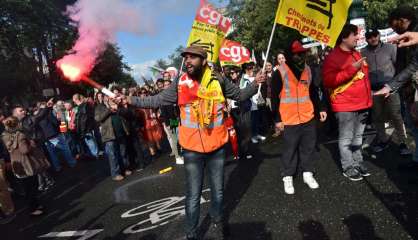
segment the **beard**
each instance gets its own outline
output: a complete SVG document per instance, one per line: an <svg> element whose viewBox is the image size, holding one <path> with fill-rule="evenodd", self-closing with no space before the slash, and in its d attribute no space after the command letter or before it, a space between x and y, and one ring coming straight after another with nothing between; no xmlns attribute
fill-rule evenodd
<svg viewBox="0 0 418 240"><path fill-rule="evenodd" d="M191 64L187 66L186 67L187 73L191 76L195 78L199 77L202 73L203 67L201 66L196 66Z"/></svg>

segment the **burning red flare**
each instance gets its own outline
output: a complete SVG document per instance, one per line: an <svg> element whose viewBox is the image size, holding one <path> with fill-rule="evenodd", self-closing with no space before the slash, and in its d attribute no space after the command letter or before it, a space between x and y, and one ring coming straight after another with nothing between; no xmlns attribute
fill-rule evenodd
<svg viewBox="0 0 418 240"><path fill-rule="evenodd" d="M65 77L72 81L73 82L77 82L82 81L86 83L92 87L97 89L104 93L106 95L113 98L116 96L112 92L103 86L93 80L89 78L85 75L83 74L81 69L75 66L69 64L63 63L59 61L57 65L62 71Z"/></svg>
<svg viewBox="0 0 418 240"><path fill-rule="evenodd" d="M80 81L81 77L81 70L78 68L74 66L67 64L62 63L59 67L62 71L65 77L71 80L72 81Z"/></svg>

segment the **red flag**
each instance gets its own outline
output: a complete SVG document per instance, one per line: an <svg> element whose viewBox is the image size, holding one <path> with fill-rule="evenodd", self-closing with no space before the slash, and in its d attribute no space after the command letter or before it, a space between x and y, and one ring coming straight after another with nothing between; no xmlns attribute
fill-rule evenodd
<svg viewBox="0 0 418 240"><path fill-rule="evenodd" d="M219 59L221 63L221 66L230 65L240 65L244 63L252 61L251 60L250 55L250 51L246 48L242 46L239 42L230 41L225 39L220 49L219 55Z"/></svg>

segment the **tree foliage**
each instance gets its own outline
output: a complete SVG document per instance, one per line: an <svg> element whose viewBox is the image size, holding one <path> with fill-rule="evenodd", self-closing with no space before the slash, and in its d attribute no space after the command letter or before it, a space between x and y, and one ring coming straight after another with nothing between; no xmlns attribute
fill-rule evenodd
<svg viewBox="0 0 418 240"><path fill-rule="evenodd" d="M418 6L418 0L366 0L362 2L366 12L367 16L366 17L366 23L368 27L373 28L378 28L380 29L389 27L387 19L390 12L398 6L405 4L412 6Z"/></svg>
<svg viewBox="0 0 418 240"><path fill-rule="evenodd" d="M255 51L258 59L261 59L261 52L266 52L268 44L275 18L276 11L278 4L277 0L231 0L227 6L227 11L228 17L232 18L233 22L233 32L228 37L229 39L241 42L246 47ZM277 25L272 43L270 56L274 56L278 50L282 50L287 47L290 41L301 37L299 33L292 29L278 25Z"/></svg>
<svg viewBox="0 0 418 240"><path fill-rule="evenodd" d="M0 96L21 97L40 97L43 88L60 88L62 92L69 94L74 91L79 91L83 89L77 86L66 84L60 77L55 66L55 62L66 54L72 47L77 37L77 29L72 21L66 16L62 14L68 5L74 4L75 0L2 0L0 6L0 87ZM98 64L93 71L93 78L106 85L109 81L124 81L129 85L132 78L126 74L127 66L122 61L123 57L116 46L110 45L98 60Z"/></svg>
<svg viewBox="0 0 418 240"><path fill-rule="evenodd" d="M169 67L175 67L176 69L180 69L183 59L181 55L184 49L184 47L185 46L181 45L177 47L173 53L169 55L167 60L163 59L158 59L154 65L154 67L165 70L166 69Z"/></svg>

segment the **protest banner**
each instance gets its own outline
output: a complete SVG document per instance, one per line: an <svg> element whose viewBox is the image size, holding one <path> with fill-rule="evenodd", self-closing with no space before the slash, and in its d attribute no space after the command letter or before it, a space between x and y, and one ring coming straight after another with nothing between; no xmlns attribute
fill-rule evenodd
<svg viewBox="0 0 418 240"><path fill-rule="evenodd" d="M250 62L251 60L250 51L246 48L242 46L239 42L232 41L225 39L220 49L219 54L219 59L222 67L223 66L230 65L235 66L239 66L243 64L243 63Z"/></svg>
<svg viewBox="0 0 418 240"><path fill-rule="evenodd" d="M347 19L349 8L353 0L294 0L290 1L282 0L279 4L276 14L276 23L298 30L303 35L310 37L323 43L334 48L338 37Z"/></svg>
<svg viewBox="0 0 418 240"><path fill-rule="evenodd" d="M208 62L216 62L218 59L220 47L224 39L232 24L231 19L224 16L218 11L210 4L203 0L202 0L198 9L187 44L187 46L196 45L203 47L207 51L208 55Z"/></svg>

